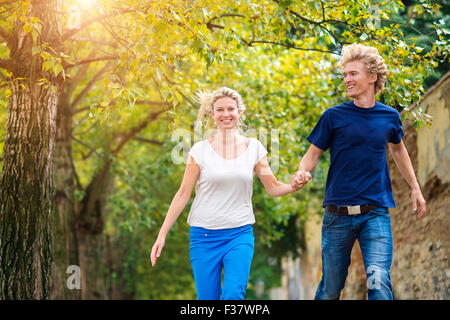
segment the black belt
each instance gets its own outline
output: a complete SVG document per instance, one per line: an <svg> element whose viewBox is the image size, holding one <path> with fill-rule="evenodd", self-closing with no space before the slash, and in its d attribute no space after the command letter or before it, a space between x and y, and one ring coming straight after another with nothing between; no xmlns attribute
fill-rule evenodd
<svg viewBox="0 0 450 320"><path fill-rule="evenodd" d="M349 215L362 214L366 213L371 210L378 208L377 206L369 205L346 206L345 206L344 206L329 205L325 207L326 210L334 214L339 215Z"/></svg>

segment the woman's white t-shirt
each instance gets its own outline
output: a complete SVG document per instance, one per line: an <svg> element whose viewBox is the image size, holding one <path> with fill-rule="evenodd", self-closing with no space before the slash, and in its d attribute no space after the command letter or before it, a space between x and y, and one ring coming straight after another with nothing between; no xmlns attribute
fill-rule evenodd
<svg viewBox="0 0 450 320"><path fill-rule="evenodd" d="M234 228L249 224L255 223L255 219L253 211L252 202L254 167L267 153L263 145L256 138L250 138L248 144L247 148L239 157L232 159L226 159L216 153L208 140L203 140L194 144L189 153L200 167L200 174L195 188L196 193L187 221L190 226L202 227L209 229L219 229Z"/></svg>

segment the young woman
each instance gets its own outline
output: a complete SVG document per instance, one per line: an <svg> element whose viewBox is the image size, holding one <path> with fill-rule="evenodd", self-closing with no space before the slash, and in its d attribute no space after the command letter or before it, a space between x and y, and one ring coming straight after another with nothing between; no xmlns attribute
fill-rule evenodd
<svg viewBox="0 0 450 320"><path fill-rule="evenodd" d="M203 95L200 100L199 120L205 115L213 119L216 129L215 134L210 138L196 143L190 150L182 183L172 202L151 253L151 262L153 267L162 251L167 233L187 204L196 181L196 194L187 220L190 227L190 260L194 275L198 300L242 300L245 295L253 255L254 241L252 225L255 221L252 205L253 176L255 172L261 180L267 192L273 196L281 196L300 189L304 184L299 184L294 187L277 181L268 164L266 148L256 139L245 137L239 133L240 116L245 109L241 96L234 90L223 87L211 93ZM224 273L222 288L221 281L222 268Z"/></svg>

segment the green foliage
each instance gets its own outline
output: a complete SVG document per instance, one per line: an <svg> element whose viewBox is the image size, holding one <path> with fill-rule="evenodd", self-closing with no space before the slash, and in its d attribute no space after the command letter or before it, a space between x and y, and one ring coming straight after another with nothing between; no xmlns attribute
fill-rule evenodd
<svg viewBox="0 0 450 320"><path fill-rule="evenodd" d="M75 1L64 1L61 9L64 34L74 33L66 39L60 51L38 40L45 28L40 20L27 14L30 1L18 1L3 5L1 28L12 33L14 18L22 19L24 34L32 34L33 44L31 55L41 57L43 70L64 77L66 86L72 85L73 121L73 159L80 187L75 196L80 200L87 185L108 159L113 159L114 188L108 204L107 232L120 256L120 272L115 270L116 282L126 282L125 291L137 299L188 299L196 297L188 256L188 228L185 219L190 203L167 237L165 248L156 268L150 268L149 254L171 201L181 181L185 165L173 163L171 154L177 141L171 141L172 133L183 128L191 134L187 145L192 145L197 108L193 98L196 90L230 86L241 93L247 107L244 117L248 135L258 137L268 149L270 164L278 179L287 183L309 145L306 139L323 111L346 100L339 63L339 55L344 45L356 42L375 46L386 59L390 73L386 89L378 98L385 103L406 111L404 117L413 118L418 125L431 122L428 116L414 107L427 88L423 79L435 73L436 67L448 67L448 4L419 0L406 7L401 1L352 1L228 0L114 1L98 0L90 7L83 7ZM329 152L323 155L310 183L297 193L281 198L269 197L260 182L255 180L253 202L257 223L255 227L256 249L247 298L256 298L256 282L263 280L267 289L279 285L279 257L288 254L297 255L304 243L303 225L311 215L321 214L321 205L329 160ZM1 74L3 91L0 107L0 137L4 137L3 126L6 116L9 73ZM122 142L152 114L165 111L144 126L133 139ZM3 43L0 48L1 59L9 57L9 48Z"/></svg>
<svg viewBox="0 0 450 320"><path fill-rule="evenodd" d="M174 166L171 160L170 152L174 145L169 143L157 148L152 146L135 143L129 143L126 152L131 158L117 161L113 170L116 181L115 191L111 197L110 204L111 209L108 221L107 231L114 239L120 239L116 246L124 249L123 267L130 272L123 275L125 282L131 286L136 298L143 299L195 299L195 287L189 260L189 231L185 215L181 216L168 235L165 247L156 267L152 269L149 258L152 246L157 236L172 198L180 183L179 178L185 168L181 166Z"/></svg>

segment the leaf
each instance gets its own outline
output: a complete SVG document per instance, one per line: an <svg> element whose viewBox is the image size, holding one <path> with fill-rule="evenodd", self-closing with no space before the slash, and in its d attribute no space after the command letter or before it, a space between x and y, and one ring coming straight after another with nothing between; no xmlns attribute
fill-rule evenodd
<svg viewBox="0 0 450 320"><path fill-rule="evenodd" d="M33 30L33 25L30 23L28 22L23 25L23 30L25 33L26 34L27 34Z"/></svg>
<svg viewBox="0 0 450 320"><path fill-rule="evenodd" d="M360 37L359 37L361 41L363 41L367 40L368 36L366 33L362 33Z"/></svg>
<svg viewBox="0 0 450 320"><path fill-rule="evenodd" d="M40 34L41 34L42 28L42 26L40 22L37 22L33 24L33 28Z"/></svg>
<svg viewBox="0 0 450 320"><path fill-rule="evenodd" d="M40 46L33 46L32 49L32 54L33 56L37 54L40 54L41 50Z"/></svg>
<svg viewBox="0 0 450 320"><path fill-rule="evenodd" d="M156 75L159 81L161 81L162 80L163 72L159 66L157 66L155 72L156 70Z"/></svg>
<svg viewBox="0 0 450 320"><path fill-rule="evenodd" d="M53 69L53 67L54 61L50 59L45 61L44 62L42 66L43 71L47 71L51 69Z"/></svg>

